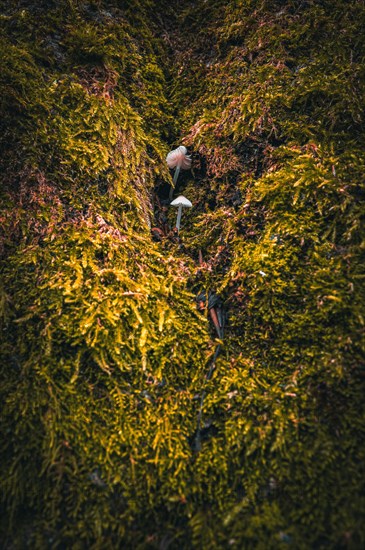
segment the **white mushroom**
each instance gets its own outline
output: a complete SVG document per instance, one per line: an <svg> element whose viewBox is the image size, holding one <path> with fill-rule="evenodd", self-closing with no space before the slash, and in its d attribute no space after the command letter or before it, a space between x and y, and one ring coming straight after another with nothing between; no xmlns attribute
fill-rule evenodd
<svg viewBox="0 0 365 550"><path fill-rule="evenodd" d="M187 150L185 146L179 146L178 148L168 153L166 160L169 167L171 169L175 168L175 172L173 180L175 186L179 175L180 169L188 170L191 166L191 158L187 154ZM173 187L171 187L169 195L170 201L173 193Z"/></svg>
<svg viewBox="0 0 365 550"><path fill-rule="evenodd" d="M171 207L172 206L178 207L178 212L177 216L176 227L179 233L180 228L180 224L182 212L182 208L185 207L192 207L192 203L185 197L181 195L182 196L179 196L170 203Z"/></svg>

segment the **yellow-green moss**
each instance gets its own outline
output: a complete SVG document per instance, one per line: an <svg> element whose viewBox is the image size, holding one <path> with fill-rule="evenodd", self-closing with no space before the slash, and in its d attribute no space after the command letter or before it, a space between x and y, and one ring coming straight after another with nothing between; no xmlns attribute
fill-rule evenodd
<svg viewBox="0 0 365 550"><path fill-rule="evenodd" d="M364 8L360 2L314 2L262 0L160 3L147 0L121 1L59 2L1 2L0 151L2 213L0 310L1 314L1 542L5 548L302 548L359 548L363 547L364 477L363 206ZM183 216L182 244L152 242L153 190L159 191L171 181L165 162L166 152L181 139L193 153L193 172L180 177L178 187L194 204ZM228 315L224 341L212 379L204 380L216 343L204 314L196 312L193 293L203 289L220 292ZM200 452L193 451L201 389L205 388Z"/></svg>

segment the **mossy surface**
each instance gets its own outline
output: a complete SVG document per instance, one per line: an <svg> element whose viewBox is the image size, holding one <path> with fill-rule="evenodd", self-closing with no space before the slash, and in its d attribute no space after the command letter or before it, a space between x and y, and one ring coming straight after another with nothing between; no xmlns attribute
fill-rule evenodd
<svg viewBox="0 0 365 550"><path fill-rule="evenodd" d="M365 11L362 1L316 2L253 0L170 3L146 1L1 2L0 146L1 156L1 421L1 539L3 548L362 548L364 544L364 287L364 103ZM183 215L181 239L153 241L150 228L158 224L160 203L171 180L164 157L181 140L193 154L193 172L180 175L177 191L191 199L194 207ZM219 292L227 314L225 335L212 379L205 380L217 341L206 316L195 309L194 294L202 290ZM201 450L194 446L199 405L204 388ZM174 225L175 210L168 213L169 225Z"/></svg>

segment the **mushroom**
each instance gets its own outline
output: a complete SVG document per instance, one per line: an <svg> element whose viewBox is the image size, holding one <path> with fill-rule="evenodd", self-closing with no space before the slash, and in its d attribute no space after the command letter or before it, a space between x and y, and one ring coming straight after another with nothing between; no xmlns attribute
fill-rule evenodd
<svg viewBox="0 0 365 550"><path fill-rule="evenodd" d="M174 186L175 186L179 175L180 169L188 170L191 166L191 158L187 154L187 150L185 146L179 146L178 148L169 152L166 158L167 163L170 169L175 168L175 172L173 180ZM169 199L172 200L173 191L173 187L171 186L169 195Z"/></svg>
<svg viewBox="0 0 365 550"><path fill-rule="evenodd" d="M179 233L182 212L182 208L185 207L192 207L192 203L185 197L181 195L182 196L179 196L170 203L170 205L177 207L178 207L178 211L176 225L177 230Z"/></svg>

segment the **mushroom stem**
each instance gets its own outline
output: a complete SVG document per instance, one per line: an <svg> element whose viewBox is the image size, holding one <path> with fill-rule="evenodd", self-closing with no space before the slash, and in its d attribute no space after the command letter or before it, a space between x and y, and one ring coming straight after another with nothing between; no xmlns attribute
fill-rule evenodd
<svg viewBox="0 0 365 550"><path fill-rule="evenodd" d="M175 170L174 176L173 179L174 184L176 185L177 181L180 171L180 166L178 165Z"/></svg>
<svg viewBox="0 0 365 550"><path fill-rule="evenodd" d="M176 186L177 181L180 171L180 165L176 166L176 167L173 179L174 186ZM171 201L173 194L173 190L175 189L171 186L170 187L169 198Z"/></svg>
<svg viewBox="0 0 365 550"><path fill-rule="evenodd" d="M182 205L180 204L178 208L178 212L177 216L176 227L179 233L180 227L181 218L182 212Z"/></svg>

